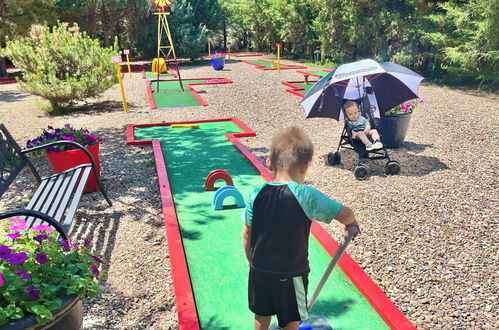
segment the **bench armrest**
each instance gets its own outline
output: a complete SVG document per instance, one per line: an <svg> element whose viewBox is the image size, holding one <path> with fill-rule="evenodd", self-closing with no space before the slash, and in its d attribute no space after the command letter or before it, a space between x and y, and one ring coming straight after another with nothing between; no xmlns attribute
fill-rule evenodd
<svg viewBox="0 0 499 330"><path fill-rule="evenodd" d="M0 213L0 219L9 218L19 216L29 216L40 219L48 223L57 230L63 239L68 240L68 234L60 224L53 218L44 213L37 211L25 209L16 209L8 212Z"/></svg>

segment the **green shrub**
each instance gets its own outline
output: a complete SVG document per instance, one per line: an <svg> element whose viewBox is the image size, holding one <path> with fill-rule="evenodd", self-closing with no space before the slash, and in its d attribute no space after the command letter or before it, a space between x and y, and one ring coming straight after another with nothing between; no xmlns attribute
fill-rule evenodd
<svg viewBox="0 0 499 330"><path fill-rule="evenodd" d="M49 101L53 110L70 106L76 101L95 96L112 86L117 81L115 67L111 62L111 56L117 54L117 44L109 48L101 48L97 40L93 40L84 32L80 32L78 25L69 26L65 23L59 23L51 29L47 26L33 25L29 37L7 41L3 54L11 59L15 65L23 70L25 82L19 82L20 87L29 93L43 97Z"/></svg>

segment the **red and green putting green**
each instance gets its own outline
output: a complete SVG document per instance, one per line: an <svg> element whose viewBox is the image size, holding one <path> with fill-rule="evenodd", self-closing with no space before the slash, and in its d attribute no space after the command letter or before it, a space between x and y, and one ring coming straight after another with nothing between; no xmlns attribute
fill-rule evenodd
<svg viewBox="0 0 499 330"><path fill-rule="evenodd" d="M150 70L142 69L142 78L145 79L157 79L157 73L154 73ZM171 70L169 70L168 73L161 73L160 75L160 79L173 78L177 78L177 75L175 71Z"/></svg>
<svg viewBox="0 0 499 330"><path fill-rule="evenodd" d="M259 56L263 56L263 53L249 52L237 52L239 53L234 53L234 56L237 57L244 57Z"/></svg>
<svg viewBox="0 0 499 330"><path fill-rule="evenodd" d="M232 83L231 79L223 78L210 78L188 79L182 79L184 90L181 89L178 79L162 80L159 81L159 92L156 91L157 85L157 80L146 80L146 88L150 102L150 107L153 109L162 108L177 107L200 106L206 106L207 104L194 89L193 86L200 85L207 85Z"/></svg>
<svg viewBox="0 0 499 330"><path fill-rule="evenodd" d="M236 188L247 198L254 187L272 179L270 172L239 142L238 137L256 136L253 131L236 118L127 126L127 143L131 145L152 144L157 168L175 292L180 329L253 329L253 316L247 306L247 280L248 268L242 247L240 215L243 209L227 206L223 210L215 211L212 207L212 199L217 191L204 191L206 176L215 169L222 169L230 173ZM415 329L412 325L379 288L348 255L344 254L321 293L310 315L326 317L334 328L363 329ZM309 293L313 292L329 262L337 244L319 223L314 222L310 239L310 261L311 267ZM197 124L200 128L171 128L175 124Z"/></svg>
<svg viewBox="0 0 499 330"><path fill-rule="evenodd" d="M265 70L277 70L277 61L271 62L273 61L263 60L241 60L241 63L242 62L253 65L256 69ZM281 61L280 66L280 70L299 69L306 69L307 67L299 65L291 65L283 64Z"/></svg>
<svg viewBox="0 0 499 330"><path fill-rule="evenodd" d="M322 78L331 72L329 70L313 71L308 71L310 72L298 70L296 72L304 75L305 79L304 81L292 81L280 82L284 85L290 87L290 89L286 89L286 91L292 94L296 95L300 97L304 97L311 88L318 80L308 80L310 76Z"/></svg>

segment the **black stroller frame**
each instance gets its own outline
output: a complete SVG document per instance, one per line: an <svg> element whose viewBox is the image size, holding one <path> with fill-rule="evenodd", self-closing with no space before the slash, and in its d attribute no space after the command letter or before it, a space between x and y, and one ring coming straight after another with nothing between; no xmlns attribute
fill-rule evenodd
<svg viewBox="0 0 499 330"><path fill-rule="evenodd" d="M389 175L397 175L400 171L400 165L397 161L390 159L387 149L384 146L379 149L369 151L365 149L365 145L360 141L352 138L351 131L348 127L346 120L344 126L336 152L329 153L327 157L327 163L330 165L339 165L341 162L341 158L340 149L354 150L357 155L357 164L354 173L355 177L359 180L366 180L369 176L370 171L366 162L374 160L388 159L385 168L385 172ZM379 134L382 134L377 127L376 123L373 116L373 111L368 98L368 94L372 93L371 87L364 87L363 89L365 93L361 98L355 100L359 106L362 116L366 117L369 121L371 128L377 130ZM341 105L341 111L343 111L344 118L347 118L343 105L348 100L344 100Z"/></svg>

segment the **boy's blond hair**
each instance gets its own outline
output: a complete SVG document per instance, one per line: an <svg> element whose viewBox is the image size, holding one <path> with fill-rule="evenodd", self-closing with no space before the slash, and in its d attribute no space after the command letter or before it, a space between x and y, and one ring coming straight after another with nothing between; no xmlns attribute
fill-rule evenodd
<svg viewBox="0 0 499 330"><path fill-rule="evenodd" d="M343 107L345 110L351 107L354 107L358 109L358 106L356 102L354 101L348 100L350 101L345 102L343 106Z"/></svg>
<svg viewBox="0 0 499 330"><path fill-rule="evenodd" d="M314 150L313 143L303 129L293 126L282 130L273 137L270 148L270 163L275 173L278 170L294 171L303 165L312 160Z"/></svg>

